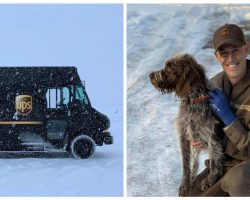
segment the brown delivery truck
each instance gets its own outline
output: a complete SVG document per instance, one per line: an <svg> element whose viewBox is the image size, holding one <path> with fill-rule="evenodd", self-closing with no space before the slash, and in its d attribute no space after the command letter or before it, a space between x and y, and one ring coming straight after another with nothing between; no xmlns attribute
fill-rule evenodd
<svg viewBox="0 0 250 200"><path fill-rule="evenodd" d="M93 108L86 92L85 87L78 74L76 67L0 67L0 151L57 151L70 151L75 158L88 158L93 155L96 145L100 146L113 143L113 138L109 131L110 125L110 121L107 116L99 112Z"/></svg>

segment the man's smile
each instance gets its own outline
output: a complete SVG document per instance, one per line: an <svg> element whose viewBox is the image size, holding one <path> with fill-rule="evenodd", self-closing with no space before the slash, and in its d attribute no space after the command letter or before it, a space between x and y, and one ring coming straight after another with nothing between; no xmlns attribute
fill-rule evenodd
<svg viewBox="0 0 250 200"><path fill-rule="evenodd" d="M240 62L235 63L226 65L228 68L233 69L237 69L237 67L238 67Z"/></svg>

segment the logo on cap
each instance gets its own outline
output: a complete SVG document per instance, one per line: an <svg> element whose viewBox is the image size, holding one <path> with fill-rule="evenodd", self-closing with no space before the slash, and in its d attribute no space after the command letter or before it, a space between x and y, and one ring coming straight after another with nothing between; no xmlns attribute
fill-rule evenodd
<svg viewBox="0 0 250 200"><path fill-rule="evenodd" d="M16 96L15 101L15 107L17 112L23 115L25 115L29 114L32 110L32 96L26 95L18 95L20 96Z"/></svg>
<svg viewBox="0 0 250 200"><path fill-rule="evenodd" d="M229 29L227 28L222 30L221 29L220 35L223 37L227 37L229 34Z"/></svg>

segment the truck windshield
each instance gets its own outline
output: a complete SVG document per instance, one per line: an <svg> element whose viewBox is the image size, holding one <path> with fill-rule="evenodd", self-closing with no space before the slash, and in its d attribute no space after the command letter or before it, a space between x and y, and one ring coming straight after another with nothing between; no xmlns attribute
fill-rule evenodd
<svg viewBox="0 0 250 200"><path fill-rule="evenodd" d="M89 105L89 101L85 91L81 85L78 85L76 88L76 99L80 100L81 102L87 105Z"/></svg>

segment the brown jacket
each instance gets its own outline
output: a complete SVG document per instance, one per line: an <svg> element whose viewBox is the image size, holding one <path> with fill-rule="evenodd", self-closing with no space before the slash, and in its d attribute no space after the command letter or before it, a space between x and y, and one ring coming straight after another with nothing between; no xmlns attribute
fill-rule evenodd
<svg viewBox="0 0 250 200"><path fill-rule="evenodd" d="M222 72L213 77L211 80L215 86L221 88L224 92L230 103L232 110L235 114L237 118L233 123L223 128L225 135L225 153L234 158L241 161L250 159L250 60L247 60L247 72L241 81L234 86L232 86L224 72Z"/></svg>

